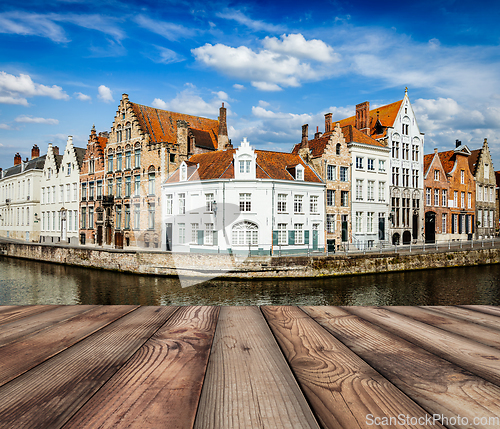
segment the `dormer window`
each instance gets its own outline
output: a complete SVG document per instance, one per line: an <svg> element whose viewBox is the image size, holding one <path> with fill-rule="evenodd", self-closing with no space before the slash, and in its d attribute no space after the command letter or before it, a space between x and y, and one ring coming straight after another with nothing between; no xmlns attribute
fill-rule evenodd
<svg viewBox="0 0 500 429"><path fill-rule="evenodd" d="M182 181L186 181L187 179L187 168L186 164L183 163L181 166L180 173L180 180Z"/></svg>
<svg viewBox="0 0 500 429"><path fill-rule="evenodd" d="M250 165L251 161L249 160L241 160L239 161L240 173L250 173Z"/></svg>
<svg viewBox="0 0 500 429"><path fill-rule="evenodd" d="M296 169L295 179L298 180L303 181L304 179L304 167L301 165L297 165L295 171Z"/></svg>

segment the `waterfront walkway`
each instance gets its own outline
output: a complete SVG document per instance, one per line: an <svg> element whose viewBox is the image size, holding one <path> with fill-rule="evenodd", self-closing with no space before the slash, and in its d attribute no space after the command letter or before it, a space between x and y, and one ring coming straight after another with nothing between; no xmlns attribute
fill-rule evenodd
<svg viewBox="0 0 500 429"><path fill-rule="evenodd" d="M297 307L293 306L229 307L48 306L0 306L0 428L74 428L78 427L107 428L285 428L442 427L432 416L438 414L445 427L474 428L500 427L500 307L485 306L429 307Z"/></svg>

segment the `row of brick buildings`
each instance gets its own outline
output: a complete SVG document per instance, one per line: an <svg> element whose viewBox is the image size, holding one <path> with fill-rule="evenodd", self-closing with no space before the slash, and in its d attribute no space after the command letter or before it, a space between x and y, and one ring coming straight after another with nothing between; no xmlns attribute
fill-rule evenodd
<svg viewBox="0 0 500 429"><path fill-rule="evenodd" d="M427 241L465 239L494 236L498 227L498 185L486 139L480 149L471 150L457 141L454 150L424 155L424 135L420 130L406 90L402 100L372 109L368 102L357 105L354 116L334 121L331 112L325 115L324 133L318 130L310 140L308 124L303 126L301 142L292 148L291 154L313 170L324 186L324 219L321 223L325 244L331 251L349 243L361 248L384 244L406 244ZM131 102L124 93L109 132L98 132L92 128L86 148L75 148L70 137L63 153L50 144L47 155L40 156L38 147L33 148L31 160L24 160L16 153L14 166L0 172L0 234L44 243L65 240L74 243L128 247L161 248L165 238L161 186L194 155L233 150L227 133L226 110L222 104L217 120L165 111ZM294 166L284 167L292 179ZM289 159L270 153L264 157ZM274 234L279 235L277 228L271 225Z"/></svg>

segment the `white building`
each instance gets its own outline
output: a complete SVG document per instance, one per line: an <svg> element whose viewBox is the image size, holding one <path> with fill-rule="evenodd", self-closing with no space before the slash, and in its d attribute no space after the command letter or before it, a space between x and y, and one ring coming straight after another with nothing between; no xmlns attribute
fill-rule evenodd
<svg viewBox="0 0 500 429"><path fill-rule="evenodd" d="M385 243L389 242L389 192L390 176L389 172L390 158L390 149L383 144L351 126L347 126L342 129L352 157L352 173L351 188L352 201L351 205L352 231L352 243L360 249L370 248Z"/></svg>
<svg viewBox="0 0 500 429"><path fill-rule="evenodd" d="M209 153L194 155L187 161L182 162L180 166L162 186L162 221L163 249L179 252L250 254L285 254L323 252L325 243L324 208L325 185L318 175L297 155L286 153L254 150L245 139L237 150L230 148Z"/></svg>
<svg viewBox="0 0 500 429"><path fill-rule="evenodd" d="M72 136L68 136L66 148L61 156L59 153L59 149L49 144L40 185L41 190L40 209L41 224L40 241L53 243L62 241L74 244L78 244L79 212L79 176L85 149L73 147Z"/></svg>
<svg viewBox="0 0 500 429"><path fill-rule="evenodd" d="M39 241L40 225L39 221L40 209L40 182L45 161L45 156L39 157L40 150L35 144L32 149L32 155L31 160L26 159L24 162L18 152L14 158L14 166L0 172L0 236L29 241Z"/></svg>

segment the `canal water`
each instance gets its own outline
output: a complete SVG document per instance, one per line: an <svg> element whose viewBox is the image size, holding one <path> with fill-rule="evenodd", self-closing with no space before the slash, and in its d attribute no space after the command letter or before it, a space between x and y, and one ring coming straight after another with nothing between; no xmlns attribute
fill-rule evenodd
<svg viewBox="0 0 500 429"><path fill-rule="evenodd" d="M335 278L325 278L301 280L247 280L241 281L213 280L182 289L177 278L142 276L114 272L0 257L0 305L71 304L83 304L198 305L406 305L454 305L467 304L500 305L500 265L492 265L369 275Z"/></svg>

